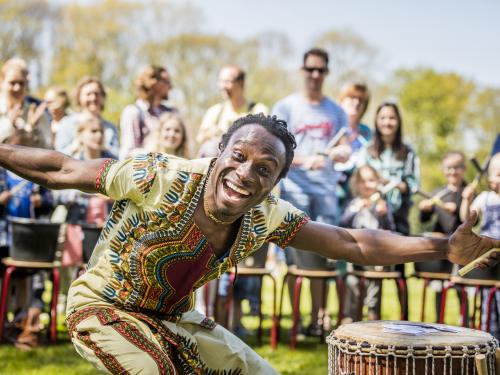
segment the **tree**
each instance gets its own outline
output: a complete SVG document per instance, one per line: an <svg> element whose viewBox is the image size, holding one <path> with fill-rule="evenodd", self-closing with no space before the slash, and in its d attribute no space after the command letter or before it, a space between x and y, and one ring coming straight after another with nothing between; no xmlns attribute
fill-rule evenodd
<svg viewBox="0 0 500 375"><path fill-rule="evenodd" d="M432 187L442 182L442 178L439 166L439 162L443 154L450 149L459 149L462 144L462 140L458 131L461 121L464 116L469 99L474 89L474 84L455 73L440 73L428 68L419 68L412 70L399 70L395 72L396 90L399 101L403 111L404 136L416 150L421 159L426 172L426 182Z"/></svg>
<svg viewBox="0 0 500 375"><path fill-rule="evenodd" d="M30 65L35 66L35 70L39 73L35 80L39 83L41 76L41 64L40 59L43 58L43 40L49 31L49 23L52 18L53 13L46 0L39 1L35 0L21 0L17 1L0 1L0 61L4 61L15 56L25 59Z"/></svg>
<svg viewBox="0 0 500 375"><path fill-rule="evenodd" d="M356 81L369 82L377 65L378 51L363 38L358 34L348 29L343 30L331 30L321 35L314 40L314 45L325 49L329 54L330 60L331 74L333 82L333 87L337 90L346 82Z"/></svg>

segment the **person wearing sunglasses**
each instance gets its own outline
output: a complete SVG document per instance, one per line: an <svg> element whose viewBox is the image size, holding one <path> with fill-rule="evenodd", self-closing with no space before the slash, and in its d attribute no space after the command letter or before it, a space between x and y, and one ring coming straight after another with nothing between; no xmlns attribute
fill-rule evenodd
<svg viewBox="0 0 500 375"><path fill-rule="evenodd" d="M318 48L313 48L304 53L301 71L303 80L302 89L286 97L275 104L272 113L288 123L290 132L294 134L297 142L297 147L290 172L280 185L282 197L306 212L315 220L330 224L338 224L338 200L336 194L336 188L339 175L332 166L333 162L344 162L348 160L337 154L333 155L327 151L334 147L336 133L348 124L347 117L342 108L323 93L324 82L329 72L328 65L329 59L328 54L325 50ZM319 317L322 285L320 281L311 281L312 308L311 313L311 323L304 332L309 335L321 335L321 323ZM286 249L287 265L297 264L297 257L301 257L305 253L294 249ZM295 280L290 280L290 295L293 295L293 284ZM323 262L318 259L319 264Z"/></svg>

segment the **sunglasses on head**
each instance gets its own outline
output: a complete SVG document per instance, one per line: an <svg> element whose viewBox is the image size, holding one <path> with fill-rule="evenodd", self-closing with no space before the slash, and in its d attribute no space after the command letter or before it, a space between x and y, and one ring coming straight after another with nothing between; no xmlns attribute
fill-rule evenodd
<svg viewBox="0 0 500 375"><path fill-rule="evenodd" d="M326 73L328 70L328 68L324 67L323 68L313 67L309 67L303 66L302 69L308 73L312 74L315 71L322 75Z"/></svg>

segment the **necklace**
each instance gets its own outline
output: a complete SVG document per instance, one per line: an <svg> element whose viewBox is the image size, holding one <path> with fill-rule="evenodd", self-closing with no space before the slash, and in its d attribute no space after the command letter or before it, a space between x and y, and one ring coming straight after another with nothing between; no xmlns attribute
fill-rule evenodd
<svg viewBox="0 0 500 375"><path fill-rule="evenodd" d="M224 221L217 218L214 214L210 212L208 205L208 202L205 196L206 196L206 191L208 183L208 179L210 176L210 172L207 177L203 191L203 206L205 215L211 220L215 223L221 225L226 225L233 224L235 220L231 221Z"/></svg>
<svg viewBox="0 0 500 375"><path fill-rule="evenodd" d="M217 218L209 211L207 200L206 200L204 196L204 202L203 204L204 212L209 218L210 219L217 224L224 225L234 224L234 221L224 221Z"/></svg>

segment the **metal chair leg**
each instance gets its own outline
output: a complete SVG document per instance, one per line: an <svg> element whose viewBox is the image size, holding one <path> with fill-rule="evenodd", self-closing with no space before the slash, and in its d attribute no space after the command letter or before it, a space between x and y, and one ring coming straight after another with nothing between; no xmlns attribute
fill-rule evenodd
<svg viewBox="0 0 500 375"><path fill-rule="evenodd" d="M301 287L303 278L300 276L298 276L295 283L295 286L293 302L293 324L291 334L291 348L293 351L296 347L297 341L297 336L300 317L300 299Z"/></svg>
<svg viewBox="0 0 500 375"><path fill-rule="evenodd" d="M12 273L15 271L16 267L12 266L8 266L5 271L2 282L2 287L0 305L0 342L2 342L4 337L4 329L6 320L7 310L9 298L9 284Z"/></svg>

